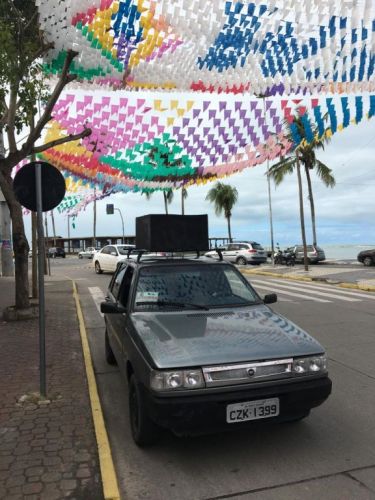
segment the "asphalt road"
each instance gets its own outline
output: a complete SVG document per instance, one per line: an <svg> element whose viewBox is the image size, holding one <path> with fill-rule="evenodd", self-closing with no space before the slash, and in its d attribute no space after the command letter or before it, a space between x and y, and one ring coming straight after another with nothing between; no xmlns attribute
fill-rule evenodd
<svg viewBox="0 0 375 500"><path fill-rule="evenodd" d="M328 350L330 375L333 382L333 393L326 403L312 412L309 418L297 424L257 425L251 430L190 438L177 438L165 431L159 444L146 450L138 449L131 440L128 419L126 383L121 379L117 368L108 366L105 361L103 345L104 323L97 306L106 290L111 275L95 275L90 262L69 258L52 261L52 274L70 277L76 281L85 317L100 395L123 499L132 500L142 499L161 500L222 499L227 498L259 500L288 499L375 499L375 293L339 289L326 284L292 282L260 276L252 277L251 281L261 295L276 291L280 300L272 307L298 324L319 340Z"/></svg>

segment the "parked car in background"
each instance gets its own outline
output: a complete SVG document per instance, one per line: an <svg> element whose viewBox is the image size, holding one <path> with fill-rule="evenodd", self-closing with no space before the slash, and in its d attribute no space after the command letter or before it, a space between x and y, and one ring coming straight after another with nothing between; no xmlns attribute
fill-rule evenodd
<svg viewBox="0 0 375 500"><path fill-rule="evenodd" d="M252 241L246 242L233 242L219 248L222 254L224 260L241 265L251 264L258 265L267 261L267 253L259 243ZM207 257L219 259L218 251L214 250L205 253L206 258Z"/></svg>
<svg viewBox="0 0 375 500"><path fill-rule="evenodd" d="M314 264L320 262L324 261L326 259L324 250L321 247L312 245L307 245L307 253L308 263ZM295 254L295 262L304 262L304 252L303 245L294 245L286 250Z"/></svg>
<svg viewBox="0 0 375 500"><path fill-rule="evenodd" d="M55 258L60 257L65 258L66 256L65 250L63 248L59 247L52 247L48 249L48 256L52 258Z"/></svg>
<svg viewBox="0 0 375 500"><path fill-rule="evenodd" d="M368 250L364 250L360 252L357 256L357 260L362 263L365 265L363 266L368 266L375 265L375 249L370 249Z"/></svg>
<svg viewBox="0 0 375 500"><path fill-rule="evenodd" d="M116 244L112 245L107 245L102 248L94 254L93 261L94 268L96 273L100 274L103 272L114 272L116 268L118 262L125 260L128 254L129 249L135 249L135 245L129 245L121 244L119 245Z"/></svg>
<svg viewBox="0 0 375 500"><path fill-rule="evenodd" d="M187 435L209 431L243 429L257 421L284 422L298 421L308 416L311 409L323 403L332 391L327 369L327 357L323 347L298 326L272 310L268 305L277 301L276 293L261 298L235 266L229 263L212 259L172 259L143 257L139 260L127 259L119 264L109 286L106 301L101 303L101 311L104 315L106 328L103 337L103 346L108 364L117 364L127 384L129 408L129 423L134 441L140 446L147 446L160 436L159 427L170 429L177 435Z"/></svg>
<svg viewBox="0 0 375 500"><path fill-rule="evenodd" d="M81 259L85 258L92 259L96 251L94 247L88 247L84 250L79 252L78 254L78 258Z"/></svg>

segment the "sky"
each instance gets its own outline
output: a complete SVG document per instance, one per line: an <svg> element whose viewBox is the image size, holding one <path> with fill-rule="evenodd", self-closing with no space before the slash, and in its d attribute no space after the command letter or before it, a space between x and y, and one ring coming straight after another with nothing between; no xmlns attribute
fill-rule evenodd
<svg viewBox="0 0 375 500"><path fill-rule="evenodd" d="M318 243L322 245L353 244L375 246L375 119L363 121L360 125L352 125L343 131L336 133L323 152L318 152L318 158L332 169L337 184L333 189L325 187L319 179L312 175L313 190L315 203ZM264 164L220 180L238 189L238 203L234 206L231 220L232 234L233 238L239 240L256 240L266 247L271 247L269 205L266 172L267 165ZM138 193L117 194L97 202L97 236L121 236L122 230L120 214L106 215L106 203L113 203L123 214L126 235L135 235L135 218L147 214L165 212L162 192L155 192L149 200ZM274 242L284 246L301 242L297 178L296 173L287 177L277 189L271 180L271 201L273 218ZM216 216L212 204L205 200L208 190L214 186L213 182L205 185L189 187L185 207L185 214L208 214L209 224L209 237L220 238L227 237L227 224L224 216ZM93 206L89 205L86 210L79 213L75 223L75 228L70 227L70 237L90 237L93 233ZM68 220L66 214L60 214L55 210L56 235L68 237ZM312 242L311 219L306 184L304 183L305 216L307 243ZM180 191L176 190L173 203L169 207L169 213L181 214L181 202ZM30 237L30 216L25 216L26 235ZM52 234L51 218L49 216L49 234Z"/></svg>

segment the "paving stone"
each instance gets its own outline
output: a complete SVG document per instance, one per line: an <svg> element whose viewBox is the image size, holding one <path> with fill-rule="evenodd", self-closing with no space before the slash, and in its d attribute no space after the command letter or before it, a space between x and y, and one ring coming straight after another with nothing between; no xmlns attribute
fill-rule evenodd
<svg viewBox="0 0 375 500"><path fill-rule="evenodd" d="M39 371L38 324L37 320L1 324L2 356L0 367L0 425L3 432L0 439L0 499L9 500L58 500L68 497L76 497L80 500L103 499L97 449L87 389L87 383L75 306L70 281L51 281L46 299L46 324L49 334L46 339L49 403L42 405L20 401L21 396L38 393ZM10 290L8 286L13 286L11 281L4 282L0 276L0 309L10 304L3 301L14 296L14 289ZM82 480L89 482L82 491ZM88 462L92 465L92 469L86 466Z"/></svg>
<svg viewBox="0 0 375 500"><path fill-rule="evenodd" d="M77 481L72 479L64 479L60 482L60 486L63 491L76 489L75 488L77 487Z"/></svg>
<svg viewBox="0 0 375 500"><path fill-rule="evenodd" d="M56 471L52 471L50 472L44 472L46 473L42 474L41 479L44 483L49 483L58 482L61 480L62 476L62 475L60 472Z"/></svg>
<svg viewBox="0 0 375 500"><path fill-rule="evenodd" d="M26 478L23 474L21 475L13 475L8 478L5 484L6 484L6 487L9 488L17 486L24 486L22 485L26 484Z"/></svg>
<svg viewBox="0 0 375 500"><path fill-rule="evenodd" d="M43 484L40 482L36 482L34 483L30 483L23 486L22 490L23 494L27 495L30 494L37 494L41 492L43 488Z"/></svg>

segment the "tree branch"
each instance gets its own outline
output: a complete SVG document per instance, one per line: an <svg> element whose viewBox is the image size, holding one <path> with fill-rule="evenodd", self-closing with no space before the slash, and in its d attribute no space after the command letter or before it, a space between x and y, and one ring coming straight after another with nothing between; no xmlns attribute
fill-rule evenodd
<svg viewBox="0 0 375 500"><path fill-rule="evenodd" d="M78 53L70 49L67 53L64 65L59 79L43 113L36 125L34 130L29 135L28 139L22 148L27 156L31 150L36 141L40 136L43 129L51 118L52 111L61 93L65 86L76 78L76 75L69 75L68 73L71 63Z"/></svg>
<svg viewBox="0 0 375 500"><path fill-rule="evenodd" d="M65 143L80 139L88 136L92 133L91 129L87 128L85 128L81 133L75 134L71 134L67 136L51 141L50 142L43 145L32 148L31 153L32 154L37 154L49 149Z"/></svg>
<svg viewBox="0 0 375 500"><path fill-rule="evenodd" d="M17 151L17 147L14 128L15 128L15 116L17 108L17 97L19 85L19 80L13 86L12 84L10 91L9 106L7 116L7 132L9 147L9 151L12 153Z"/></svg>

